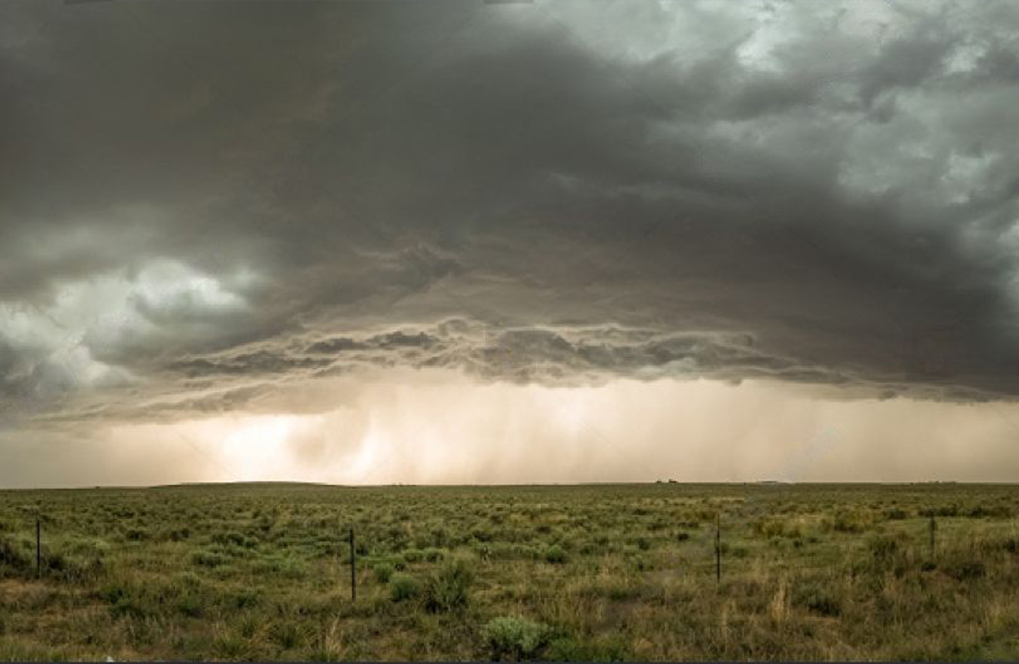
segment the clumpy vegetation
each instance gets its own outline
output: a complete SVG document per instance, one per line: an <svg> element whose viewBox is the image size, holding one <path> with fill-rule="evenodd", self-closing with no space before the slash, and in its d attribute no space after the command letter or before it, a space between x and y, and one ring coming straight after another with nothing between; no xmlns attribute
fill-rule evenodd
<svg viewBox="0 0 1019 664"><path fill-rule="evenodd" d="M486 626L486 633L492 648L493 659L511 658L515 660L530 658L535 655L543 644L548 630L545 626L523 618L512 616L501 616L492 619Z"/></svg>
<svg viewBox="0 0 1019 664"><path fill-rule="evenodd" d="M425 606L430 612L448 612L466 608L469 600L469 591L473 578L469 564L463 559L443 565L439 570L432 573L428 581Z"/></svg>
<svg viewBox="0 0 1019 664"><path fill-rule="evenodd" d="M956 660L1019 659L1019 612L1014 611L1019 582L1019 490L1013 487L942 484L908 485L692 485L664 484L561 487L413 487L353 488L274 484L95 490L0 492L0 660L358 660ZM348 528L356 530L357 601L351 601ZM715 583L715 522L722 523L722 580ZM35 522L40 517L43 531L42 567L36 572ZM936 518L936 550L930 552L930 516Z"/></svg>

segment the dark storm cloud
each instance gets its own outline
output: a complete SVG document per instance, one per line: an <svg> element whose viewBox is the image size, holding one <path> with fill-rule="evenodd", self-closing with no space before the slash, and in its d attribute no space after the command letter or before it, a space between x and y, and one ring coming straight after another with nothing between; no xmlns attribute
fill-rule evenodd
<svg viewBox="0 0 1019 664"><path fill-rule="evenodd" d="M597 386L619 378L650 380L680 376L738 383L744 379L781 380L819 385L855 387L854 396L893 396L904 393L928 397L985 400L990 396L958 385L926 388L891 378L882 380L870 374L806 363L794 357L772 355L757 348L754 336L744 333L663 333L657 330L614 326L496 329L473 320L451 319L422 327L356 336L336 336L304 342L292 337L278 343L258 342L254 347L187 359L166 365L160 376L162 384L184 386L191 396L183 399L176 390L141 405L129 403L81 411L55 420L104 417L165 419L177 416L227 412L234 406L254 406L274 393L315 378L344 377L386 368L459 370L477 378L522 384L535 383L551 386Z"/></svg>
<svg viewBox="0 0 1019 664"><path fill-rule="evenodd" d="M0 9L0 152L0 390L10 410L29 412L28 399L60 416L65 396L88 395L92 414L196 407L205 398L224 410L286 382L383 367L454 368L490 380L575 384L629 377L775 378L939 399L1012 398L1018 393L1019 191L1017 9L1010 3L673 3L640 5L553 3L524 6L421 3L4 4Z"/></svg>
<svg viewBox="0 0 1019 664"><path fill-rule="evenodd" d="M183 373L189 377L230 374L249 377L267 373L278 374L299 369L316 369L315 373L346 373L358 366L372 367L394 365L422 368L462 369L484 377L529 382L580 384L603 382L615 377L644 378L661 377L673 369L694 376L737 379L744 376L806 379L823 374L820 368L800 366L793 359L770 356L754 349L752 336L737 334L693 333L663 334L650 330L626 329L615 327L536 329L507 329L489 334L487 328L472 321L453 319L429 327L428 331L398 331L356 338L341 336L316 341L301 349L248 352L208 358L196 358L170 366L170 370ZM837 381L839 377L828 374L824 380Z"/></svg>

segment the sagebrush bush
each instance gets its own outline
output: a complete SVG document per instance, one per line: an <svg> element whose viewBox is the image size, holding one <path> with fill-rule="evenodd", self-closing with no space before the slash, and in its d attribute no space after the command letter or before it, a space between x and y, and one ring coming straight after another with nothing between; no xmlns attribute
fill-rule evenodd
<svg viewBox="0 0 1019 664"><path fill-rule="evenodd" d="M838 510L829 526L836 532L849 533L855 534L865 532L873 523L873 517L868 513L862 510Z"/></svg>
<svg viewBox="0 0 1019 664"><path fill-rule="evenodd" d="M958 581L967 581L981 578L986 576L986 566L982 561L976 560L953 559L941 566L942 570L949 576Z"/></svg>
<svg viewBox="0 0 1019 664"><path fill-rule="evenodd" d="M414 548L408 548L401 553L403 560L407 563L415 563L421 561L423 558L423 553L420 549Z"/></svg>
<svg viewBox="0 0 1019 664"><path fill-rule="evenodd" d="M829 584L818 581L807 581L795 585L792 594L792 601L793 605L803 608L818 615L829 617L839 617L842 612L842 603Z"/></svg>
<svg viewBox="0 0 1019 664"><path fill-rule="evenodd" d="M443 549L435 547L429 547L422 550L422 555L425 561L430 562L437 562L443 560L446 556L447 552Z"/></svg>
<svg viewBox="0 0 1019 664"><path fill-rule="evenodd" d="M95 555L75 556L65 555L59 552L53 552L49 553L44 550L43 565L43 571L45 575L55 576L69 582L82 583L97 579L106 573L106 564L103 558Z"/></svg>
<svg viewBox="0 0 1019 664"><path fill-rule="evenodd" d="M228 562L227 558L221 554L212 551L204 550L198 550L191 553L191 562L195 565L209 567L216 567L224 564Z"/></svg>
<svg viewBox="0 0 1019 664"><path fill-rule="evenodd" d="M521 617L513 616L499 616L489 621L485 627L485 634L492 651L492 655L494 659L510 658L515 659L533 658L545 644L549 633L547 626Z"/></svg>
<svg viewBox="0 0 1019 664"><path fill-rule="evenodd" d="M289 650L297 648L304 644L307 638L307 626L291 620L284 620L272 623L269 629L269 636L273 643L285 650Z"/></svg>
<svg viewBox="0 0 1019 664"><path fill-rule="evenodd" d="M899 543L897 539L884 535L879 535L868 540L867 545L869 550L875 559L882 561L888 560L895 556L899 550Z"/></svg>
<svg viewBox="0 0 1019 664"><path fill-rule="evenodd" d="M758 521L754 522L753 527L755 533L764 538L775 538L780 537L794 539L802 537L802 530L799 523L781 518L765 518Z"/></svg>
<svg viewBox="0 0 1019 664"><path fill-rule="evenodd" d="M125 531L124 536L125 539L132 542L139 542L149 540L149 532L143 528L131 528Z"/></svg>
<svg viewBox="0 0 1019 664"><path fill-rule="evenodd" d="M425 603L426 609L432 612L447 612L463 608L468 604L470 588L473 582L473 574L467 562L462 559L456 559L444 564L429 577L425 590Z"/></svg>
<svg viewBox="0 0 1019 664"><path fill-rule="evenodd" d="M565 563L567 559L566 551L559 544L552 544L545 549L544 556L545 561L550 563L557 564Z"/></svg>
<svg viewBox="0 0 1019 664"><path fill-rule="evenodd" d="M386 562L380 562L373 566L372 571L375 578L379 583L388 583L394 571L393 566Z"/></svg>
<svg viewBox="0 0 1019 664"><path fill-rule="evenodd" d="M0 540L0 575L6 574L20 574L32 568L33 562L30 555L30 551L20 542L9 537L2 537Z"/></svg>
<svg viewBox="0 0 1019 664"><path fill-rule="evenodd" d="M967 511L967 516L971 518L984 518L988 517L997 518L1010 518L1012 515L1012 511L1008 506L1002 505L978 505Z"/></svg>
<svg viewBox="0 0 1019 664"><path fill-rule="evenodd" d="M181 592L174 603L177 610L180 614L189 617L199 617L203 614L205 607L205 600L202 594L194 590L189 589Z"/></svg>
<svg viewBox="0 0 1019 664"><path fill-rule="evenodd" d="M420 586L417 580L408 574L398 573L394 573L389 582L391 599L395 602L399 602L411 599L415 597L419 594Z"/></svg>

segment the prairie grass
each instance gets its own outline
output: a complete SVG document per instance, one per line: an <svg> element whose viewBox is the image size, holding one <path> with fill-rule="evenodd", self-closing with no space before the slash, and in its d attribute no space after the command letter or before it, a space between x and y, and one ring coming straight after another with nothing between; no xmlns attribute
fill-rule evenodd
<svg viewBox="0 0 1019 664"><path fill-rule="evenodd" d="M999 485L660 485L350 488L285 484L251 484L122 489L0 492L0 660L341 660L926 660L1019 659L1019 614L1014 609L1019 583L1019 489ZM356 531L357 602L350 601L349 528ZM715 583L715 518L722 526L722 580ZM42 520L43 565L36 575L35 518ZM929 523L936 518L936 546L931 553Z"/></svg>

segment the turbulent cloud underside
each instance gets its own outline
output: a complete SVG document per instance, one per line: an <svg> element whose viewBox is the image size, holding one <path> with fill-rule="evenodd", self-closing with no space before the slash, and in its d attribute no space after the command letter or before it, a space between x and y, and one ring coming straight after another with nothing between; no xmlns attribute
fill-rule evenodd
<svg viewBox="0 0 1019 664"><path fill-rule="evenodd" d="M596 386L618 378L767 379L839 387L844 395L963 400L1013 399L1019 391L1019 145L1019 7L1010 2L860 2L547 2L528 5L449 3L6 3L0 7L0 154L0 405L9 421L147 420L238 409L290 385L385 369L456 370L482 381Z"/></svg>

